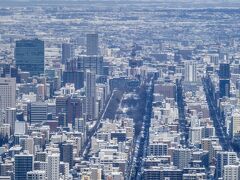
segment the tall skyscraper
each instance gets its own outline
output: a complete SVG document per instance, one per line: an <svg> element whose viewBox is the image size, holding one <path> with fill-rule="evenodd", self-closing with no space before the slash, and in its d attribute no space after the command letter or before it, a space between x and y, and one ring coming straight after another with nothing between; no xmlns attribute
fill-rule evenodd
<svg viewBox="0 0 240 180"><path fill-rule="evenodd" d="M33 155L27 154L19 154L15 155L15 168L14 166L15 173L14 171L15 176L15 180L26 180L27 178L27 172L32 171L33 169L34 158Z"/></svg>
<svg viewBox="0 0 240 180"><path fill-rule="evenodd" d="M67 108L68 100L70 97L68 96L57 96L56 99L56 113L57 117L60 113L65 113L67 112Z"/></svg>
<svg viewBox="0 0 240 180"><path fill-rule="evenodd" d="M229 79L230 77L230 64L226 63L221 63L219 69L219 78L222 79Z"/></svg>
<svg viewBox="0 0 240 180"><path fill-rule="evenodd" d="M77 61L75 59L71 60L72 61L66 63L66 67L64 72L63 73L63 81L64 85L67 83L73 83L75 87L75 89L79 89L83 87L84 85L84 71L82 70L78 70L77 67Z"/></svg>
<svg viewBox="0 0 240 180"><path fill-rule="evenodd" d="M7 108L6 111L6 117L5 122L6 124L10 124L10 129L11 127L10 131L12 135L13 134L15 130L16 113L16 108Z"/></svg>
<svg viewBox="0 0 240 180"><path fill-rule="evenodd" d="M62 64L65 64L66 63L68 59L72 58L73 54L72 45L67 43L63 43L62 46Z"/></svg>
<svg viewBox="0 0 240 180"><path fill-rule="evenodd" d="M98 35L97 33L93 33L91 34L87 34L87 55L98 55L98 50L99 52L98 47Z"/></svg>
<svg viewBox="0 0 240 180"><path fill-rule="evenodd" d="M65 144L61 144L60 147L60 160L64 162L69 163L69 169L72 169L73 165L73 145L69 143L63 143Z"/></svg>
<svg viewBox="0 0 240 180"><path fill-rule="evenodd" d="M75 89L79 89L83 87L84 81L84 73L80 71L64 71L63 74L63 84L65 85L67 83L73 83L75 87Z"/></svg>
<svg viewBox="0 0 240 180"><path fill-rule="evenodd" d="M80 132L84 134L85 134L86 130L86 123L85 118L76 118L75 123L76 123L75 128Z"/></svg>
<svg viewBox="0 0 240 180"><path fill-rule="evenodd" d="M0 123L3 123L3 113L5 112L6 108L15 108L16 104L16 82L15 78L0 78Z"/></svg>
<svg viewBox="0 0 240 180"><path fill-rule="evenodd" d="M220 98L225 97L223 96L229 97L230 95L230 80L228 79L220 79L219 82L219 92Z"/></svg>
<svg viewBox="0 0 240 180"><path fill-rule="evenodd" d="M101 56L80 56L79 58L78 56L77 63L77 68L79 71L83 71L84 72L88 69L95 73L95 74L102 75L103 73L103 57Z"/></svg>
<svg viewBox="0 0 240 180"><path fill-rule="evenodd" d="M73 128L75 128L75 123L76 125L75 120L76 118L80 118L84 116L86 111L86 98L87 97L83 96L74 95L70 97L67 102L67 119L68 123L72 123Z"/></svg>
<svg viewBox="0 0 240 180"><path fill-rule="evenodd" d="M227 63L222 63L220 64L219 73L219 90L220 98L224 97L225 96L229 97L230 95L230 75L231 77L230 72L230 65Z"/></svg>
<svg viewBox="0 0 240 180"><path fill-rule="evenodd" d="M38 39L33 39L35 40L22 40L16 41L15 54L15 58L16 66L20 68L23 72L24 71L30 72L30 75L39 75L44 73L44 42Z"/></svg>
<svg viewBox="0 0 240 180"><path fill-rule="evenodd" d="M231 130L230 132L232 137L240 133L240 112L236 110L232 113L231 122Z"/></svg>
<svg viewBox="0 0 240 180"><path fill-rule="evenodd" d="M49 154L48 157L48 170L47 174L48 180L59 180L59 176L60 172L59 173L60 158L59 154L55 153L56 154Z"/></svg>
<svg viewBox="0 0 240 180"><path fill-rule="evenodd" d="M87 70L86 73L86 112L88 119L92 119L96 118L95 110L96 104L96 77L95 73L94 73L89 70Z"/></svg>
<svg viewBox="0 0 240 180"><path fill-rule="evenodd" d="M0 78L0 89L1 105L3 109L6 109L8 107L14 108L16 105L16 82L15 78Z"/></svg>
<svg viewBox="0 0 240 180"><path fill-rule="evenodd" d="M196 62L192 61L187 61L185 62L184 63L185 69L184 73L185 71L184 77L184 81L189 82L196 82L197 80L196 64Z"/></svg>

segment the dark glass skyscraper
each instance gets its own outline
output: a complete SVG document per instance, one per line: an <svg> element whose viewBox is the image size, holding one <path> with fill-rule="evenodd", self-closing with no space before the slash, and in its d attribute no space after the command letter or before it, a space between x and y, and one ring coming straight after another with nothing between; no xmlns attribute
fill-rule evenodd
<svg viewBox="0 0 240 180"><path fill-rule="evenodd" d="M225 96L229 97L230 95L230 65L227 63L222 63L220 64L219 73L219 90L220 98L224 97Z"/></svg>
<svg viewBox="0 0 240 180"><path fill-rule="evenodd" d="M69 163L69 168L72 169L73 165L73 145L69 143L64 143L66 144L61 144L60 147L60 159L61 161Z"/></svg>
<svg viewBox="0 0 240 180"><path fill-rule="evenodd" d="M22 40L16 41L15 54L15 58L16 66L20 68L23 72L24 71L30 72L30 75L39 75L44 73L44 42L38 39L33 39L35 40Z"/></svg>
<svg viewBox="0 0 240 180"><path fill-rule="evenodd" d="M62 46L62 62L64 65L67 61L67 60L71 58L73 53L72 51L72 47L71 44L63 43Z"/></svg>
<svg viewBox="0 0 240 180"><path fill-rule="evenodd" d="M85 110L86 98L81 96L77 96L75 95L71 97L70 97L67 102L67 109L66 107L67 114L66 112L67 116L67 119L68 123L72 123L73 128L75 128L75 119L78 118L82 118L84 116Z"/></svg>
<svg viewBox="0 0 240 180"><path fill-rule="evenodd" d="M84 72L78 71L64 71L63 74L63 81L64 85L67 83L73 83L76 89L79 89L83 87L84 85Z"/></svg>
<svg viewBox="0 0 240 180"><path fill-rule="evenodd" d="M66 62L66 67L64 72L63 73L63 84L65 85L67 83L72 83L74 84L76 89L79 89L83 87L84 85L84 70L80 71L77 69L77 65L76 60L72 60L68 62Z"/></svg>
<svg viewBox="0 0 240 180"><path fill-rule="evenodd" d="M230 79L230 65L227 63L222 63L220 64L219 73L219 78L222 79Z"/></svg>
<svg viewBox="0 0 240 180"><path fill-rule="evenodd" d="M219 84L220 98L221 98L225 96L229 97L230 95L230 80L228 79L221 79L219 80Z"/></svg>
<svg viewBox="0 0 240 180"><path fill-rule="evenodd" d="M94 34L87 34L87 55L98 55L98 50L99 52L98 47L98 34L96 33L92 33Z"/></svg>
<svg viewBox="0 0 240 180"><path fill-rule="evenodd" d="M92 72L93 72L98 75L102 75L103 73L103 57L101 56L79 56L77 59L77 68L79 71L83 71L84 72L88 69Z"/></svg>
<svg viewBox="0 0 240 180"><path fill-rule="evenodd" d="M15 155L15 168L14 166L15 172L15 180L26 180L27 178L27 173L28 171L32 171L33 169L33 155L27 154L22 154L18 155Z"/></svg>

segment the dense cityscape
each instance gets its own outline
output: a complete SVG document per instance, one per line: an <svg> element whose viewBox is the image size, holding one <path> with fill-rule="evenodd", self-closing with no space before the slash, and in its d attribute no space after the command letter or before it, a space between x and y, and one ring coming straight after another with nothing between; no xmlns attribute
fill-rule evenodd
<svg viewBox="0 0 240 180"><path fill-rule="evenodd" d="M0 180L149 180L240 180L240 22L240 2L219 0L200 1L182 0L177 1L157 0L102 1L80 0L35 0L0 0Z"/></svg>

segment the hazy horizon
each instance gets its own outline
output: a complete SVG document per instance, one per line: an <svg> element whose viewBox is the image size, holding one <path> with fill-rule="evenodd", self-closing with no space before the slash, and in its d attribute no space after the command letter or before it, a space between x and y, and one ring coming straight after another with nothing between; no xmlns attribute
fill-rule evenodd
<svg viewBox="0 0 240 180"><path fill-rule="evenodd" d="M90 5L91 6L95 6L99 5L108 6L108 7L114 4L121 5L133 4L137 6L141 5L142 6L150 6L154 4L154 7L159 4L159 7L168 8L240 8L240 4L239 0L0 0L0 3L1 7L12 6L25 6L23 7L32 6L43 6L47 5L56 6L70 6L78 4L81 4L86 6Z"/></svg>

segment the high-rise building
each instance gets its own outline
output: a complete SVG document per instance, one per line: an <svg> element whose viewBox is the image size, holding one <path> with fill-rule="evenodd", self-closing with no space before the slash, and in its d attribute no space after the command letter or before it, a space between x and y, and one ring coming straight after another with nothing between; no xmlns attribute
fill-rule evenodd
<svg viewBox="0 0 240 180"><path fill-rule="evenodd" d="M84 85L84 73L83 71L79 71L75 70L77 71L64 71L63 74L63 83L64 85L68 83L73 83L75 87L75 89L79 89L83 87Z"/></svg>
<svg viewBox="0 0 240 180"><path fill-rule="evenodd" d="M66 127L68 123L72 123L73 127L75 126L75 118L79 118L83 117L86 111L86 97L77 95L73 94L75 95L69 96L60 96L56 97L56 113L58 117L59 123L62 126Z"/></svg>
<svg viewBox="0 0 240 180"><path fill-rule="evenodd" d="M75 89L79 89L83 87L84 85L84 70L79 70L77 67L77 59L72 59L72 60L67 62L65 68L64 72L63 73L63 84L66 85L68 83L73 83L75 87Z"/></svg>
<svg viewBox="0 0 240 180"><path fill-rule="evenodd" d="M191 166L189 165L191 158L191 151L190 149L178 148L180 149L175 149L173 152L173 165L177 166L180 170L181 169Z"/></svg>
<svg viewBox="0 0 240 180"><path fill-rule="evenodd" d="M16 41L15 54L15 60L17 67L18 67L23 71L24 71L30 72L30 75L39 75L44 73L44 42L38 39L33 39L35 40L22 40Z"/></svg>
<svg viewBox="0 0 240 180"><path fill-rule="evenodd" d="M60 162L60 158L59 154L55 153L53 154L49 154L48 157L48 169L47 176L48 180L59 180L59 175L60 173L59 168Z"/></svg>
<svg viewBox="0 0 240 180"><path fill-rule="evenodd" d="M235 136L235 135L240 133L240 112L238 111L234 111L236 112L233 112L231 119L231 135L234 136Z"/></svg>
<svg viewBox="0 0 240 180"><path fill-rule="evenodd" d="M13 167L13 163L11 162L4 162L6 163L1 163L0 166L0 175L3 176L8 176L12 174L14 168Z"/></svg>
<svg viewBox="0 0 240 180"><path fill-rule="evenodd" d="M25 121L15 121L15 129L14 134L17 135L23 135L27 132L27 128L26 123Z"/></svg>
<svg viewBox="0 0 240 180"><path fill-rule="evenodd" d="M234 152L221 151L217 153L216 158L217 162L216 167L216 176L217 178L222 177L223 177L224 170L224 166L227 165L234 165L238 160L237 154Z"/></svg>
<svg viewBox="0 0 240 180"><path fill-rule="evenodd" d="M240 171L239 165L225 165L224 167L223 180L239 180L240 178L240 174L239 169Z"/></svg>
<svg viewBox="0 0 240 180"><path fill-rule="evenodd" d="M16 180L26 180L27 178L27 172L32 171L33 169L34 158L33 155L27 154L19 154L15 155L15 164L14 168L15 172L14 171L15 179Z"/></svg>
<svg viewBox="0 0 240 180"><path fill-rule="evenodd" d="M149 143L148 154L149 156L153 155L151 156L162 156L167 155L168 151L168 144L162 143L151 143L153 142Z"/></svg>
<svg viewBox="0 0 240 180"><path fill-rule="evenodd" d="M75 119L77 118L81 118L85 115L86 111L86 98L87 97L83 96L74 95L70 97L67 102L67 110L66 108L67 114L66 112L67 118L67 123L72 123L73 128L75 128Z"/></svg>
<svg viewBox="0 0 240 180"><path fill-rule="evenodd" d="M76 60L77 70L84 72L89 69L89 71L90 69L92 73L93 72L98 75L103 75L103 56L92 56L86 55L88 56L82 55L84 56L79 56Z"/></svg>
<svg viewBox="0 0 240 180"><path fill-rule="evenodd" d="M24 138L19 138L19 142L21 146L23 149L23 150L27 150L29 153L30 154L34 154L34 139L31 137L22 137Z"/></svg>
<svg viewBox="0 0 240 180"><path fill-rule="evenodd" d="M229 79L230 77L230 64L226 63L221 63L219 69L219 78L222 79Z"/></svg>
<svg viewBox="0 0 240 180"><path fill-rule="evenodd" d="M76 123L75 128L80 132L84 134L85 134L86 130L86 123L85 118L76 118L75 123Z"/></svg>
<svg viewBox="0 0 240 180"><path fill-rule="evenodd" d="M219 82L219 92L220 98L225 97L223 96L229 97L230 95L230 80L228 79L220 79Z"/></svg>
<svg viewBox="0 0 240 180"><path fill-rule="evenodd" d="M73 165L73 145L69 143L63 143L65 144L61 144L60 147L60 160L69 164L69 168L72 169Z"/></svg>
<svg viewBox="0 0 240 180"><path fill-rule="evenodd" d="M6 111L6 117L5 122L6 124L10 124L10 130L11 134L13 134L15 130L16 113L16 108L7 108Z"/></svg>
<svg viewBox="0 0 240 180"><path fill-rule="evenodd" d="M11 135L10 130L10 125L8 124L3 124L1 125L0 126L0 134L5 137L6 136L10 137L9 136Z"/></svg>
<svg viewBox="0 0 240 180"><path fill-rule="evenodd" d="M91 34L87 34L87 55L98 55L98 35L97 33L93 33Z"/></svg>
<svg viewBox="0 0 240 180"><path fill-rule="evenodd" d="M230 65L227 63L222 63L220 64L219 73L219 92L220 98L225 97L223 96L229 97L230 95L230 75L231 77L230 72Z"/></svg>
<svg viewBox="0 0 240 180"><path fill-rule="evenodd" d="M16 78L16 80L19 84L20 81L20 78L18 69L14 66L6 62L2 63L4 62L1 62L0 67L0 77L9 77Z"/></svg>
<svg viewBox="0 0 240 180"><path fill-rule="evenodd" d="M42 123L42 122L47 120L48 108L48 107L47 103L41 102L34 102L30 104L30 120L31 124Z"/></svg>
<svg viewBox="0 0 240 180"><path fill-rule="evenodd" d="M62 64L65 64L66 63L68 59L72 58L73 54L72 45L68 43L63 43L62 46Z"/></svg>
<svg viewBox="0 0 240 180"><path fill-rule="evenodd" d="M210 54L210 63L215 64L213 65L218 65L219 63L219 54Z"/></svg>
<svg viewBox="0 0 240 180"><path fill-rule="evenodd" d="M2 109L5 110L9 107L11 108L15 108L16 104L16 82L15 78L0 78L0 100L1 104L0 104Z"/></svg>
<svg viewBox="0 0 240 180"><path fill-rule="evenodd" d="M56 99L56 114L58 117L59 113L66 113L67 111L67 109L68 99L71 97L67 96L57 96Z"/></svg>
<svg viewBox="0 0 240 180"><path fill-rule="evenodd" d="M38 170L46 172L45 173L45 176L47 180L48 165L48 162L46 161L47 162L39 161L35 161L34 164L34 170Z"/></svg>
<svg viewBox="0 0 240 180"><path fill-rule="evenodd" d="M184 73L184 81L189 82L196 82L197 80L197 75L196 66L196 62L192 61L187 61L185 62L184 63L184 68L185 66L184 70L185 68Z"/></svg>
<svg viewBox="0 0 240 180"><path fill-rule="evenodd" d="M4 123L4 116L3 116L5 112L6 108L15 108L16 104L16 82L15 78L0 78L0 125Z"/></svg>
<svg viewBox="0 0 240 180"><path fill-rule="evenodd" d="M35 171L31 171L27 172L27 180L46 180L46 177L45 179L46 175L46 172L45 171L37 170L33 170Z"/></svg>
<svg viewBox="0 0 240 180"><path fill-rule="evenodd" d="M67 113L59 113L58 116L58 125L62 127L68 127L67 119L66 114Z"/></svg>
<svg viewBox="0 0 240 180"><path fill-rule="evenodd" d="M86 131L87 133L86 126L86 117L82 118L76 118L75 121L75 129L79 131L78 132L82 133L83 137L82 135L82 141L85 142L86 138Z"/></svg>
<svg viewBox="0 0 240 180"><path fill-rule="evenodd" d="M202 127L190 127L189 130L189 139L192 145L193 144L200 144L201 142L202 136L201 131L202 133Z"/></svg>
<svg viewBox="0 0 240 180"><path fill-rule="evenodd" d="M69 164L64 162L60 162L60 170L61 174L65 177L62 179L66 180L70 179L68 178L69 174Z"/></svg>
<svg viewBox="0 0 240 180"><path fill-rule="evenodd" d="M86 112L88 119L92 119L96 118L95 110L96 104L96 77L95 73L94 73L89 70L87 70L86 73Z"/></svg>

